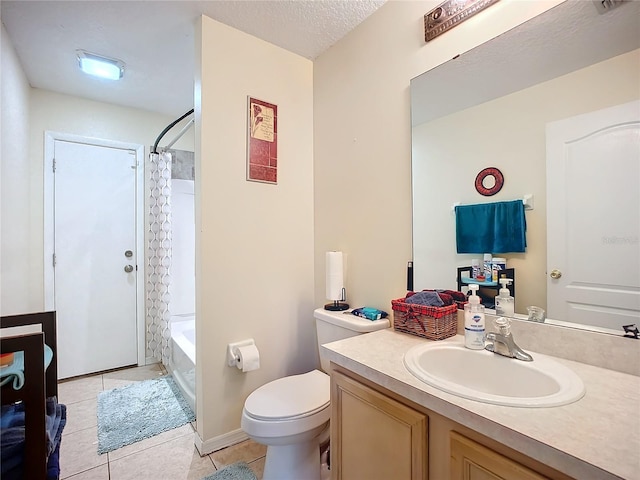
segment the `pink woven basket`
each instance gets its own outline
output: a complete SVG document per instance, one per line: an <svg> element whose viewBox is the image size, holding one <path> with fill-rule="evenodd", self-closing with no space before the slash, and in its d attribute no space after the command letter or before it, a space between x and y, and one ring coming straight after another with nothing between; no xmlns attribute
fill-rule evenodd
<svg viewBox="0 0 640 480"><path fill-rule="evenodd" d="M441 340L452 336L457 333L457 313L458 307L456 304L440 307L434 307L421 305L409 304L403 299L392 300L393 320L394 329L406 333L426 338L432 340Z"/></svg>

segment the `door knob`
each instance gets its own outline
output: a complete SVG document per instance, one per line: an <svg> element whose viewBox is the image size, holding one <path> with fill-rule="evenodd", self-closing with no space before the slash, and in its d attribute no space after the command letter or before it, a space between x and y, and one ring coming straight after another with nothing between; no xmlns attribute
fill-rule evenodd
<svg viewBox="0 0 640 480"><path fill-rule="evenodd" d="M124 271L127 273L131 273L133 271L134 267L131 265L127 265L124 267Z"/></svg>
<svg viewBox="0 0 640 480"><path fill-rule="evenodd" d="M561 271L557 269L553 269L550 273L550 277L553 279L557 279L561 278L562 274L562 272Z"/></svg>
<svg viewBox="0 0 640 480"><path fill-rule="evenodd" d="M124 254L126 258L131 258L133 256L133 252L130 250L126 250Z"/></svg>

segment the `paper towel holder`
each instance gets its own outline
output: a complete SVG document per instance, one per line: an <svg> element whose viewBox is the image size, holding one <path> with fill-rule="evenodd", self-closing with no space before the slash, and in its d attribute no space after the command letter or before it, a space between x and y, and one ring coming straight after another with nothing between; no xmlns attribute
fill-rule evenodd
<svg viewBox="0 0 640 480"><path fill-rule="evenodd" d="M343 303L346 299L346 289L343 287L341 291L341 298L333 301L333 302L324 305L324 309L330 311L341 311L349 309L349 304Z"/></svg>
<svg viewBox="0 0 640 480"><path fill-rule="evenodd" d="M343 311L349 309L349 305L343 302L346 300L346 290L344 286L344 271L343 254L339 251L326 252L326 298L332 302L324 305L324 309L330 311Z"/></svg>
<svg viewBox="0 0 640 480"><path fill-rule="evenodd" d="M240 360L240 356L237 350L240 347L255 345L255 342L253 338L248 338L250 339L243 340L239 342L229 343L227 347L227 358L228 366L232 367L236 367Z"/></svg>

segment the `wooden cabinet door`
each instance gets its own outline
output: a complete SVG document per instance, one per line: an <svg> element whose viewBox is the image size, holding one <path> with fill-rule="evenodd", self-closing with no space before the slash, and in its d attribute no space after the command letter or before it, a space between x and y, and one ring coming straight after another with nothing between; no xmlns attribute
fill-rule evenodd
<svg viewBox="0 0 640 480"><path fill-rule="evenodd" d="M332 379L331 402L331 471L333 480L422 480L427 478L428 416L335 371L331 375Z"/></svg>
<svg viewBox="0 0 640 480"><path fill-rule="evenodd" d="M487 448L482 445L455 432L450 432L451 448L451 480L546 480L547 478L514 461Z"/></svg>

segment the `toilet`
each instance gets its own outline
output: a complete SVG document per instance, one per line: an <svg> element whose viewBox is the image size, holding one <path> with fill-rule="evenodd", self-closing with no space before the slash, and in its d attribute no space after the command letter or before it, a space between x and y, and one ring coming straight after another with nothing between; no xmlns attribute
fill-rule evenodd
<svg viewBox="0 0 640 480"><path fill-rule="evenodd" d="M323 371L315 370L303 374L289 376L272 381L258 388L247 397L242 413L241 428L255 442L266 445L267 449L263 480L321 480L320 447L321 440L328 438L330 414L330 378L328 374L329 362L321 357L321 367ZM318 346L327 343L390 327L389 319L372 321L342 312L333 312L317 308L314 312L317 334Z"/></svg>

